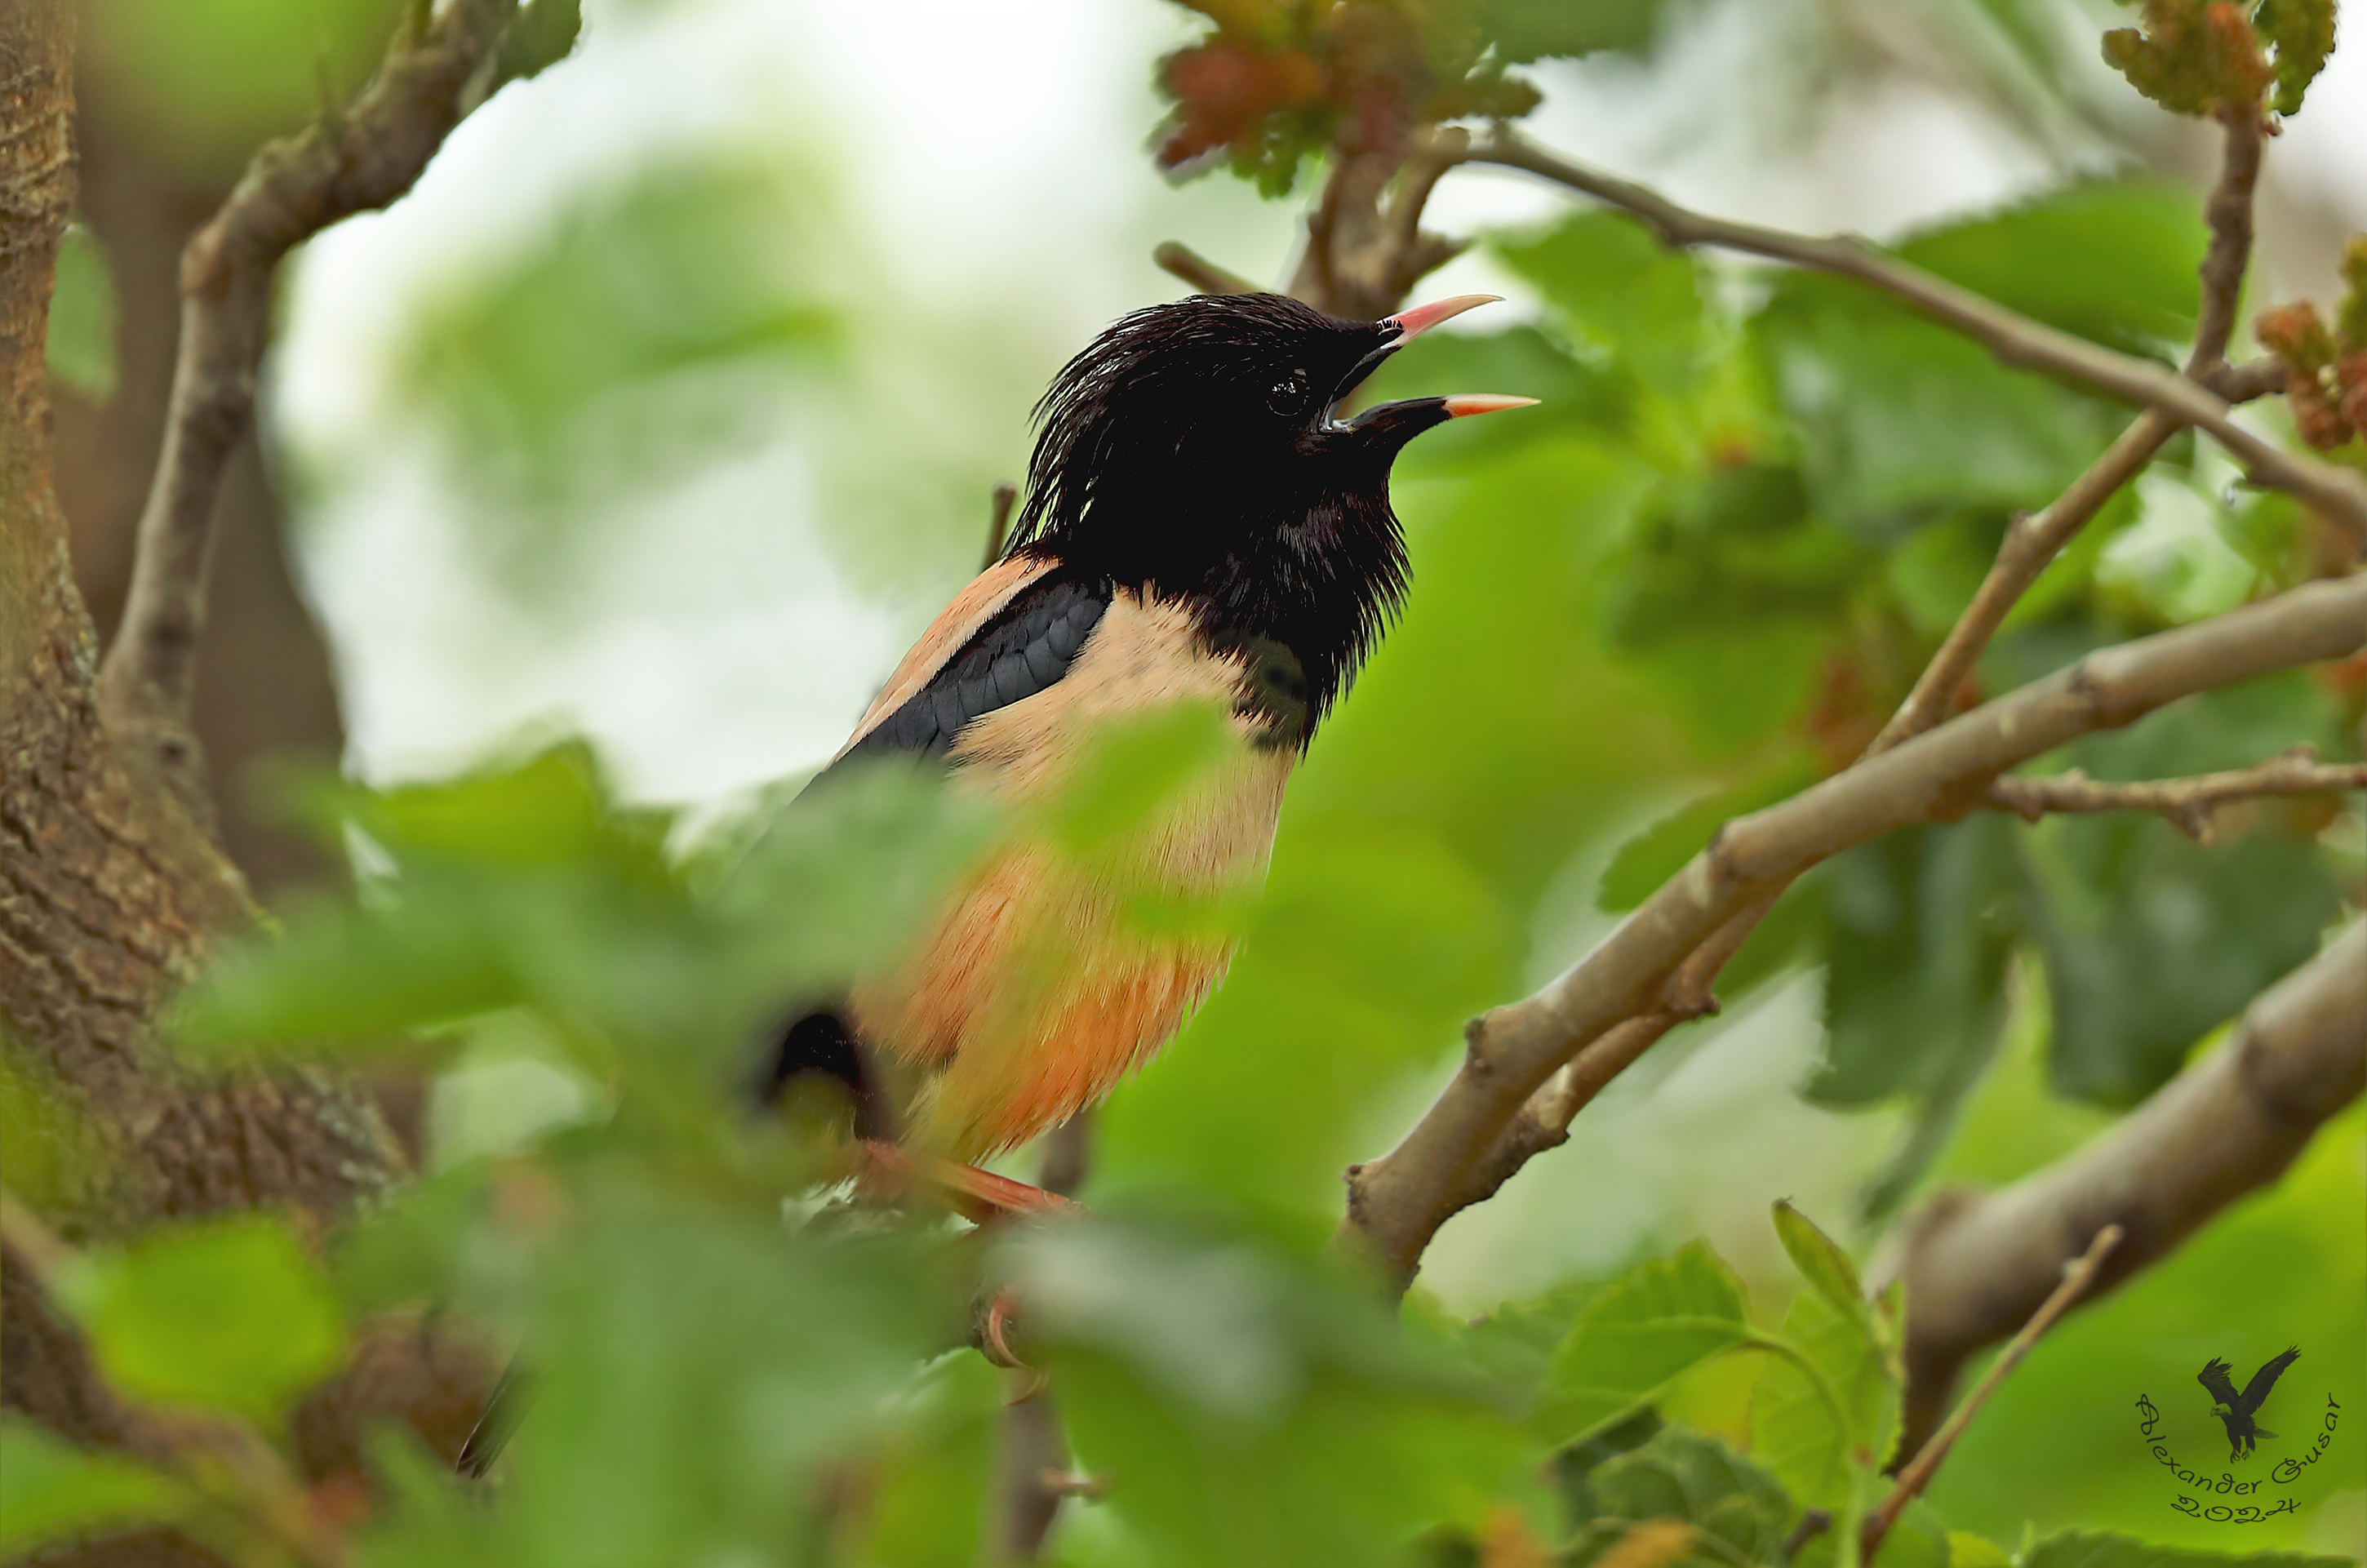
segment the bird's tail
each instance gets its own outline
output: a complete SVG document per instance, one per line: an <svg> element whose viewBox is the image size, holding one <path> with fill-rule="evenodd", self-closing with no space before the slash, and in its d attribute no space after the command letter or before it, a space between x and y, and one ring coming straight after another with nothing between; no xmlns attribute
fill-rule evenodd
<svg viewBox="0 0 2367 1568"><path fill-rule="evenodd" d="M2265 1428L2260 1428L2255 1426L2252 1434L2254 1440L2275 1438L2279 1435Z"/></svg>

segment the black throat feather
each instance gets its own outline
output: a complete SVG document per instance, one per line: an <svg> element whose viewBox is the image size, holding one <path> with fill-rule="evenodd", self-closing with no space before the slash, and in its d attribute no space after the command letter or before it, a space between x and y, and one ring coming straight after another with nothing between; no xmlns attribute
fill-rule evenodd
<svg viewBox="0 0 2367 1568"><path fill-rule="evenodd" d="M1408 581L1402 529L1388 503L1388 466L1401 439L1374 439L1332 420L1331 412L1387 339L1387 328L1331 317L1281 295L1205 297L1142 310L1122 319L1064 368L1039 405L1027 500L1014 530L1011 551L1059 561L1063 574L1094 578L1186 605L1211 647L1281 643L1305 671L1309 734L1399 610Z"/></svg>

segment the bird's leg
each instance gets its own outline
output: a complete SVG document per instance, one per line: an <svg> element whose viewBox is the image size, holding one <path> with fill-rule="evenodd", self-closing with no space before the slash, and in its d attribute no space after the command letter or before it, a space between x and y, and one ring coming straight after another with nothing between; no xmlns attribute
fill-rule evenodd
<svg viewBox="0 0 2367 1568"><path fill-rule="evenodd" d="M868 1191L883 1197L918 1188L981 1225L1004 1219L1085 1214L1084 1207L1057 1193L969 1165L918 1153L886 1141L866 1140L861 1142L857 1183Z"/></svg>

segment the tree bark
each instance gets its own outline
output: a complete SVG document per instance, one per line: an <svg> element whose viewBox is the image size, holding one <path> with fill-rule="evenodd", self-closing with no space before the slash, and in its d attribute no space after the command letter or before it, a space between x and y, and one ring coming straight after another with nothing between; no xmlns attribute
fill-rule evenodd
<svg viewBox="0 0 2367 1568"><path fill-rule="evenodd" d="M54 1220L70 1236L111 1237L164 1220L270 1202L317 1226L395 1177L402 1162L368 1100L317 1076L253 1073L200 1077L166 1053L153 1023L160 1004L195 971L210 942L253 921L244 881L186 810L125 764L96 700L96 642L68 563L68 528L52 486L44 340L57 252L74 199L72 10L60 0L18 0L0 10L0 1041L11 1070L37 1086L48 1126L15 1129L19 1135L73 1137L83 1153L66 1187L43 1196ZM0 1401L77 1437L104 1441L104 1402L59 1326L27 1310L22 1259L6 1257L8 1347Z"/></svg>

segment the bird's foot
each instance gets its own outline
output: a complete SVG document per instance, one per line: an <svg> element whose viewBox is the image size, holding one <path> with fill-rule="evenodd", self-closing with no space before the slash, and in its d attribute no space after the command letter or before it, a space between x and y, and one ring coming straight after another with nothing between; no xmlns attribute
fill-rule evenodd
<svg viewBox="0 0 2367 1568"><path fill-rule="evenodd" d="M858 1186L870 1195L886 1198L919 1190L980 1224L1005 1219L1087 1214L1083 1206L1054 1192L969 1165L921 1153L886 1141L866 1140L859 1144Z"/></svg>

